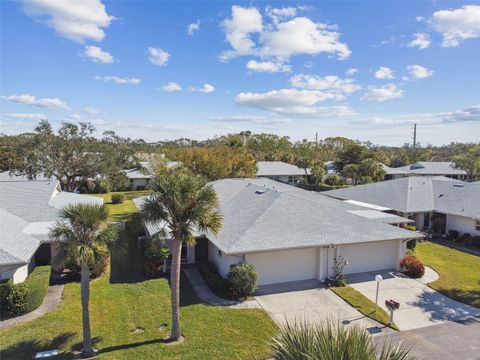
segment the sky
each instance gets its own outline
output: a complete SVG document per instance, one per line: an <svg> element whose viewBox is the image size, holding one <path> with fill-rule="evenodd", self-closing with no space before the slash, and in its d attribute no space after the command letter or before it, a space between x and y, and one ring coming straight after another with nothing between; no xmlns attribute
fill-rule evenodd
<svg viewBox="0 0 480 360"><path fill-rule="evenodd" d="M56 128L64 121L93 123L98 131L113 130L122 136L153 141L179 138L204 139L245 130L288 136L293 140L310 139L342 136L383 145L401 145L412 142L413 124L417 123L417 139L422 144L442 145L452 142L479 142L480 135L480 2L404 1L318 1L314 2L264 1L235 2L219 1L179 1L22 0L0 2L0 107L0 133L16 134L32 130L41 119L48 119Z"/></svg>

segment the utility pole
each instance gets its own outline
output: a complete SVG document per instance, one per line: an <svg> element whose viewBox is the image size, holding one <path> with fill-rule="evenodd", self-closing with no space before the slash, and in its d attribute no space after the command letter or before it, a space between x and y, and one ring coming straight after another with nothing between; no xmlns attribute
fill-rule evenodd
<svg viewBox="0 0 480 360"><path fill-rule="evenodd" d="M414 124L414 128L413 141L413 149L416 149L416 136L417 124Z"/></svg>
<svg viewBox="0 0 480 360"><path fill-rule="evenodd" d="M318 146L318 130L316 133L315 140L316 146Z"/></svg>

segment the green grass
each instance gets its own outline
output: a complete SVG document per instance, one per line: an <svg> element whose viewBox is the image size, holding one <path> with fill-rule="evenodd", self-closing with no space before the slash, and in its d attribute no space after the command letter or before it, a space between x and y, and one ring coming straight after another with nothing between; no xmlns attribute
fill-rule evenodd
<svg viewBox="0 0 480 360"><path fill-rule="evenodd" d="M25 282L28 288L27 304L26 313L30 312L38 308L42 303L48 288L50 278L51 268L48 264L44 266L39 266L34 269Z"/></svg>
<svg viewBox="0 0 480 360"><path fill-rule="evenodd" d="M148 190L143 190L141 191L113 192L105 194L93 194L91 195L103 198L106 205L110 212L111 217L113 221L131 220L133 215L138 212L138 211L132 199L143 196L148 195L152 192ZM120 194L125 196L125 201L121 204L113 204L111 201L111 196L115 194Z"/></svg>
<svg viewBox="0 0 480 360"><path fill-rule="evenodd" d="M382 324L387 325L389 320L389 315L380 306L376 305L372 301L356 290L349 286L343 287L334 287L330 289L339 296L345 301L364 315ZM388 326L394 329L398 330L397 326L394 324Z"/></svg>
<svg viewBox="0 0 480 360"><path fill-rule="evenodd" d="M427 266L431 267L439 274L440 278L436 281L429 284L430 287L458 301L478 307L480 307L480 257L441 245L429 242L423 242L416 245L415 255Z"/></svg>
<svg viewBox="0 0 480 360"><path fill-rule="evenodd" d="M124 233L117 249L112 252L111 273L91 282L91 295L90 308L92 335L95 339L95 347L101 350L97 359L263 359L269 357L270 349L270 340L277 330L276 326L264 311L256 309L233 309L209 306L201 303L186 280L182 278L181 321L185 341L177 345L167 345L160 340L168 336L171 322L170 317L170 291L167 279L146 280L142 274L143 258L135 246L135 237ZM0 332L0 351L2 360L32 358L37 351L59 348L63 354L55 359L74 359L72 351L81 348L82 334L80 287L79 283L68 283L65 288L63 301L56 310L36 320Z"/></svg>

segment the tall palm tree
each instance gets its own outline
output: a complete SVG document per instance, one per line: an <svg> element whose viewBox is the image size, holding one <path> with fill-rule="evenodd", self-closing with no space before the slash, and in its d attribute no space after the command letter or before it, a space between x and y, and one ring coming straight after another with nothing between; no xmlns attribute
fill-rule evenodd
<svg viewBox="0 0 480 360"><path fill-rule="evenodd" d="M202 177L194 176L185 169L177 169L166 173L156 178L149 184L153 192L143 205L141 212L146 221L160 225L162 229L159 235L172 241L171 293L172 325L170 340L177 341L181 339L180 317L179 308L181 251L183 245L194 245L195 241L193 234L194 230L204 233L218 233L222 226L222 215L216 210L218 202L216 192Z"/></svg>
<svg viewBox="0 0 480 360"><path fill-rule="evenodd" d="M81 268L81 294L83 329L83 356L90 357L94 355L93 345L91 336L89 311L90 283L90 267L101 259L108 247L114 244L117 238L117 228L112 224L108 222L109 216L108 209L103 205L79 204L70 205L61 210L60 215L60 219L51 232L51 237L60 241L60 250L57 257L57 262L61 265L67 262L73 262Z"/></svg>

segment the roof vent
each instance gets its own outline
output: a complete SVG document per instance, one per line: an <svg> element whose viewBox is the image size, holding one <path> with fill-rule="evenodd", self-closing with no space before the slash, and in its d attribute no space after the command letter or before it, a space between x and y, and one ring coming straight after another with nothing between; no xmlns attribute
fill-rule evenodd
<svg viewBox="0 0 480 360"><path fill-rule="evenodd" d="M254 192L257 194L263 194L267 192L267 189L265 188L263 189L258 189Z"/></svg>
<svg viewBox="0 0 480 360"><path fill-rule="evenodd" d="M453 186L456 187L464 187L464 184L460 183L454 183Z"/></svg>
<svg viewBox="0 0 480 360"><path fill-rule="evenodd" d="M444 194L439 194L438 198L439 197L440 198L444 196Z"/></svg>

